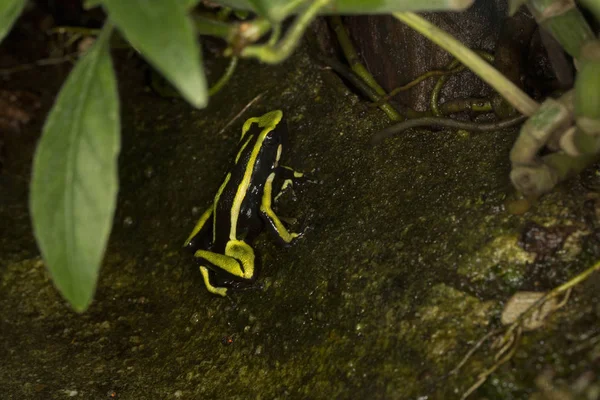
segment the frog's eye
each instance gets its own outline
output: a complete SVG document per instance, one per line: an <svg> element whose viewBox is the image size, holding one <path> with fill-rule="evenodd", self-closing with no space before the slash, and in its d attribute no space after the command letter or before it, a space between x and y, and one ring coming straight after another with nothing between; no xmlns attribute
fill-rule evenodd
<svg viewBox="0 0 600 400"><path fill-rule="evenodd" d="M263 145L266 146L274 146L278 144L279 144L279 142L277 136L271 130L265 137L263 141Z"/></svg>

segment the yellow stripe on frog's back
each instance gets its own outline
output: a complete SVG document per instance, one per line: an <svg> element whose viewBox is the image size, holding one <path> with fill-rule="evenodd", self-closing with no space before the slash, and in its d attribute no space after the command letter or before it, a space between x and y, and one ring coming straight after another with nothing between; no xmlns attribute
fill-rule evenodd
<svg viewBox="0 0 600 400"><path fill-rule="evenodd" d="M237 222L241 208L242 203L246 195L250 182L257 157L265 137L270 132L276 127L281 120L283 115L281 110L275 110L261 116L248 119L243 125L241 141L244 137L251 127L252 123L256 123L263 129L258 136L245 170L244 175L235 195L231 209L230 219L231 223L230 228L230 240L236 240L237 226Z"/></svg>

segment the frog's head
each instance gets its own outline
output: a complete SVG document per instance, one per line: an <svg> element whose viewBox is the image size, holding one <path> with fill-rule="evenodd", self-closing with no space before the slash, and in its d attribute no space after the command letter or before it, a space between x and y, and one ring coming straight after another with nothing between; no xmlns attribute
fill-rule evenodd
<svg viewBox="0 0 600 400"><path fill-rule="evenodd" d="M265 164L272 164L272 166L277 166L281 157L283 150L287 145L287 125L283 118L282 110L274 110L261 116L248 119L243 126L240 142L248 142L247 146L242 145L243 150L240 153L247 149L249 152L256 152L255 158L248 154L248 159L256 161ZM244 159L244 155L240 154L241 159Z"/></svg>

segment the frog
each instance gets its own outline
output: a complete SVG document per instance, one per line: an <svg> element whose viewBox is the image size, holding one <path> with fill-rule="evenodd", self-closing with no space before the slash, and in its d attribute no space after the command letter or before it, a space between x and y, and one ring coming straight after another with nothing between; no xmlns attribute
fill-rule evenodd
<svg viewBox="0 0 600 400"><path fill-rule="evenodd" d="M256 256L252 245L258 234L265 230L270 231L278 243L284 246L290 246L303 236L304 232L295 233L289 230L273 210L274 203L283 192L297 184L308 180L304 174L279 163L287 144L288 129L281 110L273 110L261 116L249 118L244 122L234 159L209 207L200 217L184 244L184 248L188 249L199 262L199 268L208 292L225 297L232 290L253 287L256 279Z"/></svg>

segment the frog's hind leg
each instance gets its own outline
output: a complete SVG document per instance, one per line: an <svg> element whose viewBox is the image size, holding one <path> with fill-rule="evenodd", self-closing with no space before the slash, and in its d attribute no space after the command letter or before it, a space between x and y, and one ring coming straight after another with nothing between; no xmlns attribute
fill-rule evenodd
<svg viewBox="0 0 600 400"><path fill-rule="evenodd" d="M228 289L224 287L220 287L216 286L211 283L211 279L210 272L208 268L204 266L200 266L200 271L203 277L204 281L204 283L208 291L214 294L220 295L223 296L227 296L227 291Z"/></svg>
<svg viewBox="0 0 600 400"><path fill-rule="evenodd" d="M285 244L290 244L295 239L301 236L301 234L288 231L279 218L272 209L273 193L273 181L275 177L275 173L274 172L269 175L266 181L264 188L263 196L260 209L262 217L264 218L267 226L274 234L278 238Z"/></svg>
<svg viewBox="0 0 600 400"><path fill-rule="evenodd" d="M254 275L254 261L255 257L253 249L246 243L240 240L229 240L226 245L224 254L217 253L206 250L197 250L194 255L197 258L201 258L207 261L216 267L236 277L244 279L251 279Z"/></svg>
<svg viewBox="0 0 600 400"><path fill-rule="evenodd" d="M226 245L224 255L206 250L197 250L194 255L196 258L200 258L212 264L215 268L211 270L205 266L200 266L200 270L204 279L205 285L210 292L223 296L227 296L227 288L221 285L214 284L216 271L222 272L244 280L250 280L254 278L255 270L255 257L253 249L246 243L240 240L230 240Z"/></svg>

